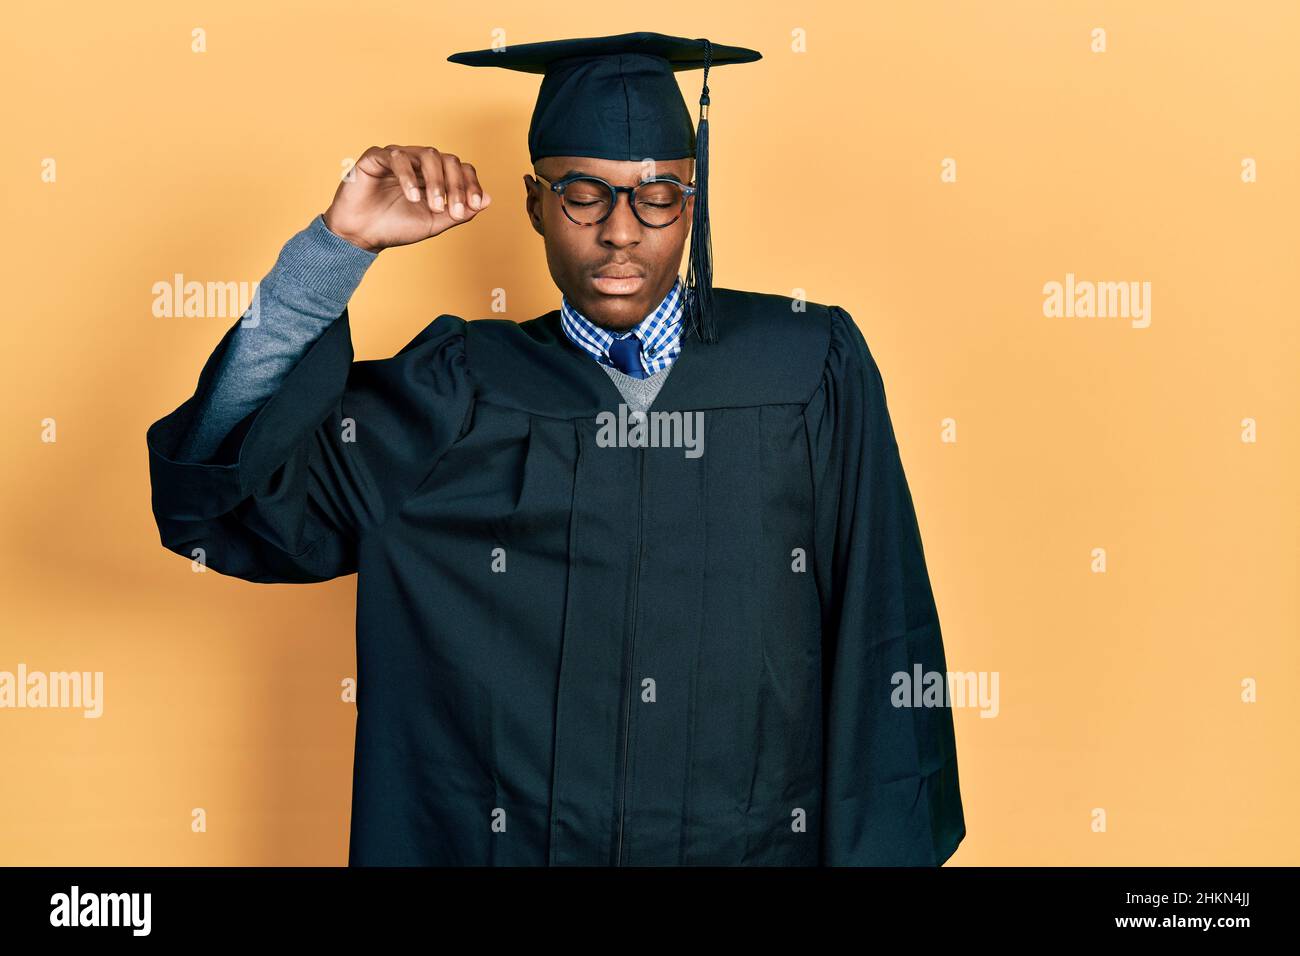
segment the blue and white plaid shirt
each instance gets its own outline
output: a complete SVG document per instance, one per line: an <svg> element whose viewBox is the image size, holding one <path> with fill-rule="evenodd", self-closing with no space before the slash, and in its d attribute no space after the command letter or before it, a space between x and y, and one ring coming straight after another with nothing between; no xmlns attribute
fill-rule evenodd
<svg viewBox="0 0 1300 956"><path fill-rule="evenodd" d="M659 305L644 319L626 333L617 335L594 324L573 307L566 296L562 297L561 321L563 329L571 341L590 354L601 364L616 368L608 353L609 346L613 341L635 334L641 341L641 362L647 374L653 374L669 367L680 352L685 287L679 275L676 281Z"/></svg>

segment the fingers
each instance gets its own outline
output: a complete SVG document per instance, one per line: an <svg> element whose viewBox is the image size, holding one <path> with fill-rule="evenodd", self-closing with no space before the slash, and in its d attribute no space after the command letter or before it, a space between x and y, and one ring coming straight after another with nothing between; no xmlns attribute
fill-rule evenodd
<svg viewBox="0 0 1300 956"><path fill-rule="evenodd" d="M460 161L454 154L442 153L442 158L447 190L447 207L449 215L454 219L463 220L470 218L490 202L490 197L485 194L478 180L476 171L472 164Z"/></svg>
<svg viewBox="0 0 1300 956"><path fill-rule="evenodd" d="M450 216L454 219L461 220L467 218L464 175L461 162L454 154L443 153L443 166L446 177L447 193L447 208Z"/></svg>
<svg viewBox="0 0 1300 956"><path fill-rule="evenodd" d="M490 204L491 198L483 189L472 164L461 161L455 154L442 152L431 146L402 146L391 144L384 147L369 147L355 165L374 179L381 180L391 176L407 200L413 203L422 202L434 213L446 213L452 220L465 221Z"/></svg>
<svg viewBox="0 0 1300 956"><path fill-rule="evenodd" d="M390 167L387 161L387 153L384 148L376 146L370 146L362 153L354 164L352 169L365 175L366 179L381 179L390 174Z"/></svg>
<svg viewBox="0 0 1300 956"><path fill-rule="evenodd" d="M392 146L388 148L389 167L398 181L403 193L409 201L417 203L422 201L423 197L417 181L414 164L410 155L402 147Z"/></svg>
<svg viewBox="0 0 1300 956"><path fill-rule="evenodd" d="M475 168L470 163L461 163L462 169L464 173L467 196L467 201L472 209L479 210L486 206L490 201L490 197L483 190L478 180Z"/></svg>
<svg viewBox="0 0 1300 956"><path fill-rule="evenodd" d="M443 212L445 203L446 187L443 169L442 155L432 147L419 148L417 155L424 182L427 204L432 212Z"/></svg>

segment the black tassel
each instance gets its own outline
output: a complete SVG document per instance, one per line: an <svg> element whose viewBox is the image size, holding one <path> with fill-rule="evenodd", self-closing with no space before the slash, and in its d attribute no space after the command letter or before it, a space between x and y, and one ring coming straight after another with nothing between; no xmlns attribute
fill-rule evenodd
<svg viewBox="0 0 1300 956"><path fill-rule="evenodd" d="M713 287L713 269L708 198L708 111L709 99L707 81L711 60L711 42L704 38L705 54L703 89L700 99L701 110L696 137L695 175L696 183L687 282L691 326L703 342L716 342L718 337L714 313Z"/></svg>

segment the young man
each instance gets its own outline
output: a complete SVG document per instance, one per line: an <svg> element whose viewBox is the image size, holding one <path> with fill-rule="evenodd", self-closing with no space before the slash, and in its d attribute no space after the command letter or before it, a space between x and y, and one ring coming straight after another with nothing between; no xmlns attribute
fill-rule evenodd
<svg viewBox="0 0 1300 956"><path fill-rule="evenodd" d="M370 148L325 213L289 242L261 288L257 320L232 327L204 366L194 396L148 429L154 511L164 546L225 574L257 582L313 582L358 572L358 717L349 862L354 865L937 865L949 858L965 834L941 632L916 519L877 367L852 317L842 308L711 286L707 221L708 68L760 59L755 51L642 33L458 53L451 60L544 74L528 140L536 178L525 177L527 216L544 243L562 307L526 322L441 315L391 359L353 361L347 300L380 249L421 241L474 218L490 205L472 165L428 147ZM705 68L700 128L694 129L672 72ZM692 236L688 282L677 276L688 233Z"/></svg>

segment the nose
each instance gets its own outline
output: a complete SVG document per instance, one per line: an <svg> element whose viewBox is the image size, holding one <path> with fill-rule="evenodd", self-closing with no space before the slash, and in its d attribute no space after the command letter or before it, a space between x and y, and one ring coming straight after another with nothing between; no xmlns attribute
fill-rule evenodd
<svg viewBox="0 0 1300 956"><path fill-rule="evenodd" d="M616 196L613 208L608 217L596 227L600 230L598 238L603 244L620 247L638 242L644 226L636 217L632 208L632 194L619 192Z"/></svg>

